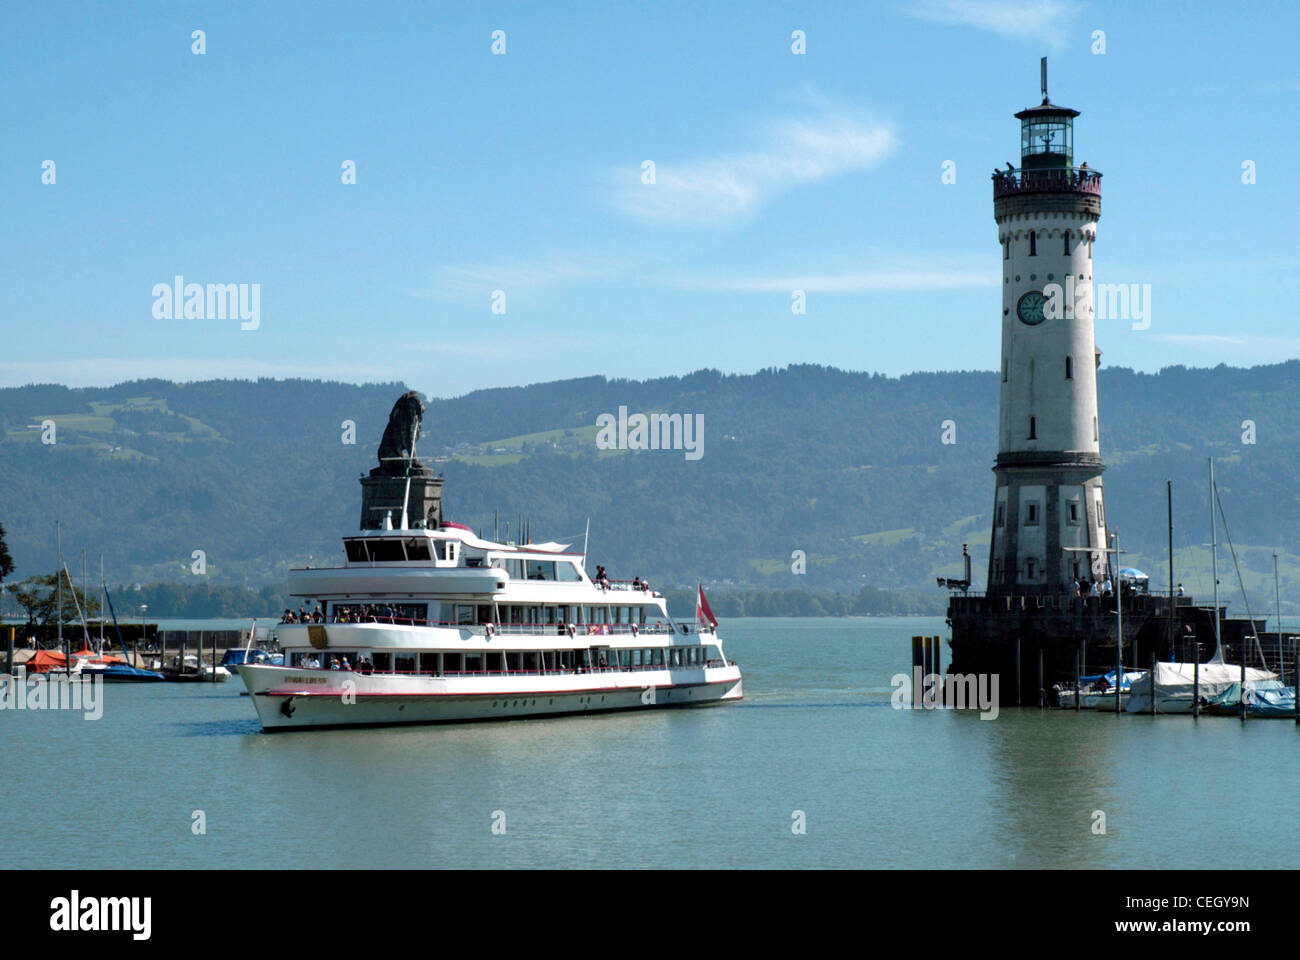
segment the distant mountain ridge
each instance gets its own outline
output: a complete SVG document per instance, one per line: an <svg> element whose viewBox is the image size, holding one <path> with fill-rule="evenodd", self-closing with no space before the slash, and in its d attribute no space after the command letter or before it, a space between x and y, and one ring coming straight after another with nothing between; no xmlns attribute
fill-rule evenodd
<svg viewBox="0 0 1300 960"><path fill-rule="evenodd" d="M983 583L996 439L998 383L994 372L919 373L897 378L803 365L736 376L709 370L645 381L591 377L429 400L420 455L445 475L445 514L486 533L516 536L519 516L529 518L534 538L578 543L591 518L591 557L618 576L650 578L657 586L686 587L701 579L719 589L773 588L852 593L863 587L934 592L934 577L959 574L961 543L970 543L977 587ZM53 568L54 520L63 521L65 555L104 552L111 581L191 580L198 550L214 583L281 584L287 565L336 561L339 536L357 527L361 474L371 468L389 410L406 385L263 380L186 383L145 379L102 389L38 385L0 390L0 512L21 577ZM1175 481L1177 579L1208 588L1206 457L1214 454L1233 538L1251 591L1272 590L1272 549L1281 547L1285 586L1300 587L1300 360L1248 369L1170 367L1155 375L1103 368L1099 385L1109 521L1121 532L1127 562L1165 579L1164 479ZM595 443L597 417L628 411L703 414L703 457L692 462L678 450L600 450ZM1220 562L1224 594L1235 587L1226 549ZM41 443L43 422L54 421L56 443ZM949 419L957 442L941 442ZM351 422L356 443L344 443Z"/></svg>

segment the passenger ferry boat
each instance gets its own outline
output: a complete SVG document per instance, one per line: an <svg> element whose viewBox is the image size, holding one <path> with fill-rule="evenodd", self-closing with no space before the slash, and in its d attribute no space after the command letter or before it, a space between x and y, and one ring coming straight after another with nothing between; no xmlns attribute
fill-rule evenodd
<svg viewBox="0 0 1300 960"><path fill-rule="evenodd" d="M695 624L672 621L663 596L634 581L593 581L584 568L586 557L559 543L517 545L483 540L463 525L444 521L437 529L392 529L391 515L382 528L343 538L346 560L342 567L292 569L288 592L319 605L320 622L277 625L276 635L284 655L283 666L244 663L237 666L265 730L450 722L725 703L743 698L741 671L725 654L701 587Z"/></svg>

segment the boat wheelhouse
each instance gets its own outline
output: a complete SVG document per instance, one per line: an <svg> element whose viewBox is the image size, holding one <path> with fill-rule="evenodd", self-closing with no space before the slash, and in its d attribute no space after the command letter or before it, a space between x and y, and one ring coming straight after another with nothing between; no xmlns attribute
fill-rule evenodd
<svg viewBox="0 0 1300 960"><path fill-rule="evenodd" d="M394 529L388 520L384 528L344 537L344 566L294 569L289 574L289 592L314 606L308 622L279 624L275 632L284 657L283 666L238 664L264 729L447 722L722 703L743 697L740 669L726 658L711 615L706 612L691 623L673 621L663 596L640 581L593 580L585 569L585 556L557 543L521 544L485 541L464 525L445 522L434 528Z"/></svg>

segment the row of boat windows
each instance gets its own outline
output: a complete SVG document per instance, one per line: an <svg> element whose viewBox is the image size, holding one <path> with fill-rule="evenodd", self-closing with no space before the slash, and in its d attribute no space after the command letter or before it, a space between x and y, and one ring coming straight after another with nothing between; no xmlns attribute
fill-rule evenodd
<svg viewBox="0 0 1300 960"><path fill-rule="evenodd" d="M636 669L658 667L702 667L712 660L721 660L718 646L701 645L664 648L628 649L592 648L539 651L497 651L398 653L390 651L373 651L368 656L375 672L441 676L447 674L493 672L581 671L596 669ZM293 667L353 669L363 657L363 651L330 651L324 654L313 651L290 652L288 665Z"/></svg>
<svg viewBox="0 0 1300 960"><path fill-rule="evenodd" d="M431 541L424 537L409 538L357 539L346 539L344 545L348 562L381 562L428 561L435 557L439 560L455 560L457 544L453 541L433 540L431 554Z"/></svg>
<svg viewBox="0 0 1300 960"><path fill-rule="evenodd" d="M638 605L593 605L467 604L439 603L434 608L437 615L431 619L443 623L463 625L487 624L538 624L555 625L573 623L580 625L597 624L646 624L646 607ZM372 607L372 615L363 614L362 604L335 602L330 604L328 612L334 622L364 622L371 619L383 622L423 622L429 619L429 604L386 604ZM654 613L662 615L658 607L653 607Z"/></svg>
<svg viewBox="0 0 1300 960"><path fill-rule="evenodd" d="M458 545L453 541L435 540L420 538L349 539L344 541L348 562L393 562L442 560L455 561ZM491 561L491 567L505 570L513 580L579 582L583 578L575 563L568 561L497 558ZM466 561L467 566L483 566L482 558L471 558Z"/></svg>
<svg viewBox="0 0 1300 960"><path fill-rule="evenodd" d="M492 567L505 570L512 580L524 579L529 580L571 582L581 581L582 577L574 563L570 561L532 560L504 558L494 558L491 563Z"/></svg>

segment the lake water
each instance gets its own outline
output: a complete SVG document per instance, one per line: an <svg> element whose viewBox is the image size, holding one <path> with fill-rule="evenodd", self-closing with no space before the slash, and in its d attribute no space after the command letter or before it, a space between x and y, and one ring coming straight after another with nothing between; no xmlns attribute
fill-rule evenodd
<svg viewBox="0 0 1300 960"><path fill-rule="evenodd" d="M1291 812L1300 788L1300 730L1290 721L1142 716L1006 709L993 721L971 713L892 709L890 677L910 667L909 636L944 632L942 619L728 619L721 627L728 652L746 671L744 702L724 707L447 726L262 734L239 679L220 685L106 686L104 715L97 722L68 711L0 711L5 817L0 823L0 867L357 867L1300 867L1300 835ZM194 811L204 812L206 833L192 833ZM1097 810L1105 813L1106 835L1093 834ZM792 832L796 810L806 818L806 834Z"/></svg>

